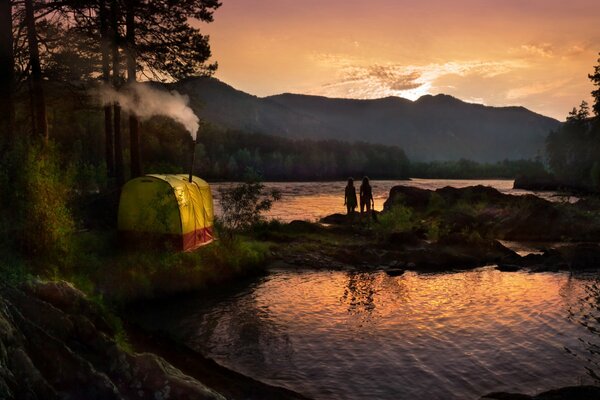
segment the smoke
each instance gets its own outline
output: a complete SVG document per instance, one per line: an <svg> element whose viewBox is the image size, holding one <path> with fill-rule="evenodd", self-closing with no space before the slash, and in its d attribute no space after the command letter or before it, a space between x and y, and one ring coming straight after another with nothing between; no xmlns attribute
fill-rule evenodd
<svg viewBox="0 0 600 400"><path fill-rule="evenodd" d="M134 113L142 120L148 119L154 116L167 116L182 124L190 133L195 141L199 125L199 118L189 106L189 96L180 94L176 91L169 92L169 91L156 89L146 84L137 83L126 86L123 90L117 91L110 87L106 86L101 89L99 95L103 105L119 102L123 110L127 112Z"/></svg>

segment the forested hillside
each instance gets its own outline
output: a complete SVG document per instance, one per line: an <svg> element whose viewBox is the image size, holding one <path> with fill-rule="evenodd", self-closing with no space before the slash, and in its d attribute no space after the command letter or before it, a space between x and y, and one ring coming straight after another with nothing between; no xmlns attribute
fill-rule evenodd
<svg viewBox="0 0 600 400"><path fill-rule="evenodd" d="M549 131L560 126L558 121L532 112L522 107L491 107L467 103L448 95L424 96L416 101L393 97L371 100L333 99L324 97L288 94L259 98L237 90L213 78L192 78L171 86L189 95L195 112L208 121L223 127L252 133L256 132L296 139L329 139L349 141L361 141L402 147L409 159L421 161L469 159L480 162L494 162L503 160L530 159L543 153L545 139Z"/></svg>

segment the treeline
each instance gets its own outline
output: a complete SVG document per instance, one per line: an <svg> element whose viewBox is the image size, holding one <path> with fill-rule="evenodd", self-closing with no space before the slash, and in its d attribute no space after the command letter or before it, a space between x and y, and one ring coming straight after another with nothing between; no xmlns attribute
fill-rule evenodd
<svg viewBox="0 0 600 400"><path fill-rule="evenodd" d="M398 147L364 143L350 143L331 140L295 140L257 133L251 134L238 131L221 129L205 124L200 130L196 152L195 174L209 180L238 180L244 178L249 168L258 173L266 180L318 180L343 179L348 176L361 176L367 174L373 178L390 179L408 178L409 174L409 162L403 150ZM143 124L145 138L142 145L142 151L146 171L150 173L175 173L188 172L191 147L191 138L180 126L163 117L155 117Z"/></svg>
<svg viewBox="0 0 600 400"><path fill-rule="evenodd" d="M590 116L587 104L583 102L579 109L574 109L569 115L566 122L557 130L550 133L547 139L547 151L549 164L557 182L564 186L593 191L600 191L600 120L597 114L593 117Z"/></svg>
<svg viewBox="0 0 600 400"><path fill-rule="evenodd" d="M294 140L263 134L251 134L235 131L213 131L204 132L201 136L197 151L198 173L214 180L227 179L241 179L249 167L259 172L266 180L337 180L352 176L368 175L373 178L382 179L401 179L409 177L410 164L403 150L398 147L358 142L351 143L334 140Z"/></svg>
<svg viewBox="0 0 600 400"><path fill-rule="evenodd" d="M549 165L558 185L596 192L600 191L600 57L593 73L589 77L595 88L592 92L594 103L591 111L587 102L583 101L578 108L574 108L568 115L565 123L557 130L550 133L546 142L546 149Z"/></svg>
<svg viewBox="0 0 600 400"><path fill-rule="evenodd" d="M240 180L249 168L259 173L267 180L338 180L350 176L359 177L365 175L375 179L435 178L456 179L514 178L520 175L545 176L547 172L541 160L506 160L492 164L474 162L469 160L422 162L410 162L401 148L360 142L352 143L329 140L296 140L261 134L252 134L206 126L201 129L196 154L195 174L211 180ZM172 172L187 172L191 140L181 128L164 118L154 118L144 124L145 139L142 148L146 171L157 173Z"/></svg>
<svg viewBox="0 0 600 400"><path fill-rule="evenodd" d="M548 172L541 160L505 160L494 163L479 163L469 160L462 159L457 161L436 161L424 163L420 162L411 163L410 168L411 177L418 178L461 179L493 179L498 178L513 179L522 175L541 177L547 176Z"/></svg>

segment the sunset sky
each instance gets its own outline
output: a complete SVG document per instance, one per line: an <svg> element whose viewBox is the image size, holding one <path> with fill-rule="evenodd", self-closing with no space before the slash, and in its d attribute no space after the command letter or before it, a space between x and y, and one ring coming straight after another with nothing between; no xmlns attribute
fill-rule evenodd
<svg viewBox="0 0 600 400"><path fill-rule="evenodd" d="M446 93L467 101L499 106L522 105L534 111L563 120L570 109L584 99L589 100L592 86L587 77L596 61L600 50L600 3L596 0L334 0L222 0L223 5L215 14L215 22L202 27L203 32L210 33L214 59L220 63L217 78L241 90L260 96L289 92L351 98L376 98L394 95L414 99L426 94Z"/></svg>

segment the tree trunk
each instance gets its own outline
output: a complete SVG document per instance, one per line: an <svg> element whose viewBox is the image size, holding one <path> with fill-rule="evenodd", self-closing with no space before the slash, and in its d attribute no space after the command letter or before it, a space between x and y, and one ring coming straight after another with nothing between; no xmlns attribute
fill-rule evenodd
<svg viewBox="0 0 600 400"><path fill-rule="evenodd" d="M113 83L115 90L119 90L121 85L120 76L120 58L119 47L120 43L118 6L116 0L111 0L111 16L112 48L113 76ZM121 127L121 108L120 104L117 100L113 105L114 115L114 136L115 158L115 173L117 185L120 189L124 182L124 168L122 142Z"/></svg>
<svg viewBox="0 0 600 400"><path fill-rule="evenodd" d="M34 134L40 137L46 142L48 141L48 128L46 110L46 104L44 94L39 52L33 4L33 0L25 0L25 5L26 13L25 17L27 29L28 44L29 58L31 70L31 78L34 99L35 111L35 127Z"/></svg>
<svg viewBox="0 0 600 400"><path fill-rule="evenodd" d="M126 41L127 63L127 78L128 84L132 87L135 85L137 68L136 60L135 37L135 6L134 1L128 1L126 13ZM129 116L130 150L130 163L131 179L142 175L140 143L139 120L133 109Z"/></svg>
<svg viewBox="0 0 600 400"><path fill-rule="evenodd" d="M100 0L99 5L99 21L101 37L102 76L102 79L107 88L110 84L110 41L109 24L105 0ZM115 174L115 165L113 128L112 115L112 106L107 103L104 107L104 120L105 142L105 158L108 176L112 178Z"/></svg>
<svg viewBox="0 0 600 400"><path fill-rule="evenodd" d="M15 63L13 49L12 22L12 7L11 0L0 0L0 149L4 149L12 144L13 139L14 129L14 100L15 80L14 71Z"/></svg>

